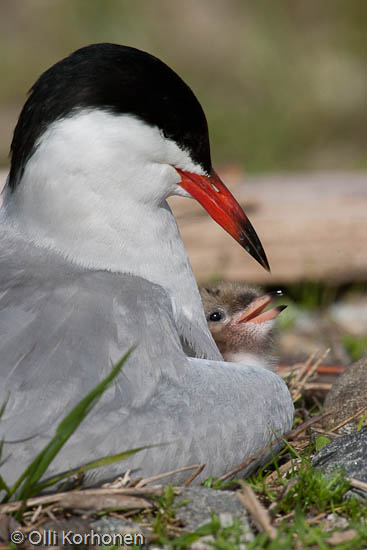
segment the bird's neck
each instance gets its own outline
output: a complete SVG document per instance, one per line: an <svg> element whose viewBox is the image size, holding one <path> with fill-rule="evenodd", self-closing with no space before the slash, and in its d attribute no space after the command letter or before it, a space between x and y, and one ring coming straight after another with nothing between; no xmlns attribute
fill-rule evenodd
<svg viewBox="0 0 367 550"><path fill-rule="evenodd" d="M31 156L27 161L20 180L13 193L8 186L5 196L5 212L8 219L26 239L41 247L52 249L63 255L67 260L90 269L106 270L137 275L162 286L171 296L176 319L180 332L193 346L196 354L209 355L206 349L200 349L204 342L209 342L206 348L216 350L207 326L198 289L174 218L165 200L169 195L186 193L177 185L181 178L173 166L196 170L188 155L173 142L164 138L158 128L149 126L129 115L116 116L105 111L85 110L52 123L37 141Z"/></svg>

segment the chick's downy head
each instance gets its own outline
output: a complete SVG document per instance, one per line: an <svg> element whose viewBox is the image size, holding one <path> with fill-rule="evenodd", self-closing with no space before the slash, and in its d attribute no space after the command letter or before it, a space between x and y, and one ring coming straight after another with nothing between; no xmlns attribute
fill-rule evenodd
<svg viewBox="0 0 367 550"><path fill-rule="evenodd" d="M264 311L266 307L274 298L282 295L281 291L277 291L263 294L259 288L242 283L224 282L214 286L201 288L201 295L207 321L215 341L225 360L249 365L262 366L275 371L276 359L273 355L274 345L274 323L276 316L287 306L280 306Z"/></svg>

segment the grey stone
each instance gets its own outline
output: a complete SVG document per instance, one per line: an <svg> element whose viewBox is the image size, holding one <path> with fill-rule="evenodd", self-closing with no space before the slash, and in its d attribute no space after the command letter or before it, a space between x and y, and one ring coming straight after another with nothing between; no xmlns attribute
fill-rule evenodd
<svg viewBox="0 0 367 550"><path fill-rule="evenodd" d="M325 520L324 527L325 531L330 531L334 529L337 529L344 530L348 529L349 524L348 520L344 517L338 516L337 514L331 513L332 514L328 514Z"/></svg>
<svg viewBox="0 0 367 550"><path fill-rule="evenodd" d="M176 519L182 520L182 527L188 532L194 531L212 520L212 512L218 516L222 527L227 527L233 524L235 520L239 520L243 526L243 535L241 539L241 550L245 550L247 542L252 541L254 537L246 510L237 498L235 492L215 490L204 487L189 487L182 490L179 496L175 497ZM90 527L101 533L140 533L145 537L146 543L145 547L154 550L155 546L154 542L149 543L151 531L136 523L126 520L109 516L105 516L90 523ZM212 535L202 537L190 546L191 550L206 550L211 547L214 540Z"/></svg>
<svg viewBox="0 0 367 550"><path fill-rule="evenodd" d="M325 400L324 411L331 413L324 421L324 426L326 427L343 421L350 417L360 409L367 406L367 355L357 362L351 365L335 383L329 392ZM356 423L360 420L356 419L341 429L341 433L349 433L353 430L354 431Z"/></svg>
<svg viewBox="0 0 367 550"><path fill-rule="evenodd" d="M336 439L324 447L316 454L312 460L312 465L318 468L328 475L332 474L335 468L344 468L344 473L346 477L354 478L360 481L367 482L367 429L362 429L361 431L346 435ZM367 499L367 492L360 489L352 488L353 493Z"/></svg>
<svg viewBox="0 0 367 550"><path fill-rule="evenodd" d="M224 527L232 524L236 520L240 520L244 526L245 540L249 541L253 540L253 533L250 526L248 513L236 496L235 492L230 491L216 490L204 487L188 487L175 499L176 506L185 501L189 502L177 508L176 517L182 520L184 528L190 531L194 531L203 525L210 522L212 518L212 513L218 515L222 526Z"/></svg>
<svg viewBox="0 0 367 550"><path fill-rule="evenodd" d="M365 336L367 323L367 295L364 294L353 298L348 301L335 303L330 307L329 311L331 319L335 322L342 331L357 336Z"/></svg>
<svg viewBox="0 0 367 550"><path fill-rule="evenodd" d="M237 519L242 523L243 529L239 550L246 550L246 543L253 540L254 534L249 521L249 517L246 510L237 498L235 492L229 491L216 490L200 486L184 488L180 494L175 498L176 518L181 520L183 529L189 533L212 521L212 513L217 515L222 527L230 527ZM74 517L68 519L50 520L43 525L43 529L55 531L60 539L61 533L69 530L75 533L87 534L93 531L100 534L139 534L143 535L145 543L141 548L148 548L152 550L157 548L152 539L152 530L131 520L106 515L97 519ZM189 550L206 550L211 548L215 539L211 534L201 538L193 543Z"/></svg>

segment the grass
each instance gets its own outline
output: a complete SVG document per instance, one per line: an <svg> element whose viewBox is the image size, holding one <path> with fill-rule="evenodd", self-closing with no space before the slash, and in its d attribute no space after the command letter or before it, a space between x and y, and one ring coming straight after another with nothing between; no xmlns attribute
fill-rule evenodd
<svg viewBox="0 0 367 550"><path fill-rule="evenodd" d="M113 368L108 376L99 383L85 398L81 400L61 422L56 429L55 435L52 439L38 455L18 479L12 487L7 490L2 502L6 502L19 490L17 496L19 500L25 500L40 492L45 488L75 473L74 471L56 477L40 484L40 480L57 454L99 400L102 395L108 388L119 373L123 365L129 356L131 352L130 350ZM77 472L79 473L96 466L92 463L82 469L78 468ZM104 461L98 461L99 465L103 465ZM102 460L110 461L110 457Z"/></svg>
<svg viewBox="0 0 367 550"><path fill-rule="evenodd" d="M359 501L353 497L346 499L346 495L351 486L345 478L343 471L334 471L333 475L327 476L311 465L310 456L316 449L316 439L301 456L288 442L284 442L286 451L283 456L293 456L287 472L282 476L278 463L279 457L274 457L272 467L264 467L246 481L263 499L266 504L273 505L274 515L286 515L296 511L300 515L314 515L331 513L338 509L338 513L355 520L359 520L362 516L367 518L367 508L363 509ZM269 482L268 476L276 471L278 475Z"/></svg>
<svg viewBox="0 0 367 550"><path fill-rule="evenodd" d="M361 550L365 547L367 540L367 530L366 526L359 524L352 525L356 535L345 543L331 545L329 542L332 536L330 532L326 532L322 525L310 526L307 522L305 516L297 511L294 521L290 527L284 525L279 528L275 539L273 540L265 533L258 534L252 541L246 543L246 550L328 550L332 548L336 550ZM219 517L213 514L211 521L194 532L183 535L173 540L163 539L154 542L158 544L164 544L167 550L185 550L190 548L192 544L201 539L205 540L208 547L214 550L239 550L242 546L245 533L241 522L235 520L231 526L222 526Z"/></svg>
<svg viewBox="0 0 367 550"><path fill-rule="evenodd" d="M367 507L354 497L349 496L350 485L341 471L336 471L329 478L311 466L311 454L327 443L329 439L322 434L312 438L309 434L302 445L296 441L291 444L287 440L282 451L261 469L245 481L255 492L257 498L267 512L276 531L273 537L266 532L259 532L249 541L250 534L245 532L242 522L236 519L229 525L223 525L219 516L213 514L210 521L193 532L180 534L179 509L175 502L175 490L171 487L166 487L161 496L154 498L155 506L153 512L149 512L149 520L154 536L154 545L163 546L168 550L189 549L193 543L200 540L215 550L239 550L245 541L247 550L312 550L316 549L355 550L364 548L367 543ZM55 436L8 492L4 502L17 493L18 498L26 499L43 489L51 480L46 483L40 480L58 451L79 425L120 371L127 355L112 370L110 374L69 413L58 426ZM238 490L241 480L222 481L211 477L204 482L205 486L220 491L224 489ZM135 449L85 465L83 471L89 468L119 460L139 450ZM325 522L330 514L345 521L347 526L342 529L334 528L330 531L325 531ZM305 405L303 398L298 398L294 426L301 424ZM134 518L140 522L147 521L144 513ZM22 509L17 518L22 520ZM313 414L321 412L317 407ZM361 418L361 429L365 419Z"/></svg>
<svg viewBox="0 0 367 550"><path fill-rule="evenodd" d="M212 518L210 522L202 526L194 532L185 534L174 539L175 540L163 539L156 541L171 550L182 550L190 548L191 545L203 537L211 536L210 542L208 542L211 548L218 550L237 550L240 548L241 540L244 534L244 530L241 521L235 520L231 526L222 526L222 525L218 516L212 513Z"/></svg>
<svg viewBox="0 0 367 550"><path fill-rule="evenodd" d="M360 337L348 335L344 335L342 338L344 346L349 354L353 361L357 361L367 354L367 335Z"/></svg>
<svg viewBox="0 0 367 550"><path fill-rule="evenodd" d="M156 498L156 504L157 506L155 515L153 519L153 532L161 537L166 537L168 534L168 525L174 520L176 512L177 507L174 503L175 497L173 489L170 485L164 489L164 492L162 496Z"/></svg>
<svg viewBox="0 0 367 550"><path fill-rule="evenodd" d="M247 546L247 550L330 550L331 548L335 550L361 550L365 547L367 540L367 530L365 526L361 525L354 526L355 536L344 543L336 544L331 544L332 537L330 532L326 532L322 525L312 526L308 524L305 516L297 512L293 523L289 526L284 525L279 528L276 538L272 541L265 533L255 537L254 541Z"/></svg>
<svg viewBox="0 0 367 550"><path fill-rule="evenodd" d="M350 488L350 483L346 481L342 474L337 472L329 479L321 472L315 469L305 462L304 462L301 469L297 470L296 476L292 475L284 481L284 486L289 488L284 497L277 503L276 510L287 515L295 509L304 512L316 514L327 512L331 512L336 509L349 511L349 502L346 504L342 501L346 493ZM294 484L289 485L289 479L295 480Z"/></svg>
<svg viewBox="0 0 367 550"><path fill-rule="evenodd" d="M272 537L266 532L258 532L251 541L246 540L246 550L352 550L364 549L367 544L367 506L350 492L351 484L345 477L342 470L336 470L328 477L311 465L311 456L331 440L326 435L320 434L315 436L309 431L291 443L286 440L283 450L266 465L245 481L254 490L258 500L267 512L276 534ZM193 532L175 537L169 526L173 521L177 511L174 504L174 496L171 492L166 505L170 508L169 520L164 528L159 522L159 529L155 530L156 537L155 544L164 546L166 550L189 549L193 543L200 540L210 548L217 550L238 550L244 542L246 534L242 523L236 520L230 525L221 525L220 518L214 514L209 522ZM224 489L241 490L241 480L237 478L224 482L211 476L202 484L219 492ZM302 396L296 403L295 427L303 421L306 408L305 400ZM322 413L318 404L313 407L308 406L306 418ZM362 428L365 417L360 422ZM160 514L160 522L165 519Z"/></svg>
<svg viewBox="0 0 367 550"><path fill-rule="evenodd" d="M141 450L147 447L133 449L98 459L59 475L42 481L41 480L57 454L97 403L103 394L114 381L131 353L131 348L112 369L110 373L90 392L67 414L57 427L55 435L15 482L12 487L8 487L3 478L0 475L0 489L6 493L1 502L6 503L14 496L20 501L24 501L41 492L46 488L74 476L79 476L89 470L123 460ZM16 513L17 520L22 520L23 508ZM6 409L6 403L0 408L0 419ZM3 444L2 440L0 450Z"/></svg>
<svg viewBox="0 0 367 550"><path fill-rule="evenodd" d="M234 519L232 525L222 525L219 516L212 514L211 521L192 532L173 537L170 529L177 512L174 502L175 497L172 488L167 488L165 494L159 501L159 508L153 524L156 546L163 546L166 550L189 549L195 542L200 541L215 550L239 550L245 542L247 550L330 550L358 550L366 547L367 541L367 507L355 497L349 495L350 483L346 480L342 471L335 470L331 476L326 476L311 465L310 456L315 451L318 438L310 440L302 454L287 441L282 452L261 469L245 481L254 490L259 500L270 515L271 521L276 527L276 536L272 537L266 532L260 532L250 540L241 521ZM218 490L238 488L241 482L239 479L223 482L212 477L203 482L205 486ZM342 528L333 528L326 530L325 525L330 514L347 524ZM286 461L290 462L286 472L282 472L282 467Z"/></svg>
<svg viewBox="0 0 367 550"><path fill-rule="evenodd" d="M252 541L246 543L246 550L314 550L318 549L355 550L364 548L367 543L367 508L355 497L346 498L350 485L341 471L336 471L329 478L311 466L309 456L311 448L302 456L287 442L285 451L281 457L274 457L271 462L247 480L264 506L271 509L271 516L277 524L276 536L272 539L266 532L257 534ZM245 531L241 522L235 519L232 525L226 526L221 525L220 518L213 514L210 522L202 526L193 533L188 533L172 539L159 535L155 543L163 545L169 550L188 549L195 542L203 538L209 548L216 550L238 550L244 542ZM348 521L348 527L342 531L338 529L326 530L322 521L312 521L321 514L323 521L330 514ZM237 485L237 479L224 483L209 477L203 485L219 490ZM292 463L285 476L281 474L279 461L288 458L292 455ZM170 511L174 510L173 492L169 500ZM269 476L275 472L279 473L270 483ZM343 541L343 537L348 536L348 540Z"/></svg>
<svg viewBox="0 0 367 550"><path fill-rule="evenodd" d="M164 546L168 550L180 550L189 549L194 542L201 541L214 550L240 550L245 540L247 550L314 550L318 549L357 550L364 548L367 543L367 507L354 497L348 497L349 483L341 472L336 470L332 476L327 477L311 466L310 455L325 442L322 435L316 438L308 437L307 444L301 448L296 440L292 445L285 440L285 446L281 453L246 481L269 514L276 531L275 537L271 537L268 532L260 532L249 541L242 522L236 519L229 525L223 525L219 516L213 514L210 521L193 532L177 535L179 528L179 508L175 503L175 493L172 487L166 487L162 495L154 499L155 505L154 511L149 513L156 546ZM93 390L76 408L79 413L78 418L84 417L82 411L89 410L121 369L125 357L98 387L98 391ZM237 489L241 481L237 479L223 482L214 478L208 478L203 485L220 491L224 489ZM326 531L324 523L330 514L347 521L347 528ZM37 472L44 456L52 457L53 453L48 454L56 443L53 439L36 460ZM56 437L59 431L70 430L69 417L75 414L74 409L58 426ZM28 483L27 487L28 495L32 494L43 485L34 478L33 485ZM29 479L32 464L21 477L23 482L16 484L25 491L23 484L25 479ZM295 424L299 425L302 415L297 413ZM301 410L305 404L299 399L298 406ZM144 514L134 519L145 521ZM74 426L81 423L74 421L70 422ZM348 541L342 539L349 536Z"/></svg>

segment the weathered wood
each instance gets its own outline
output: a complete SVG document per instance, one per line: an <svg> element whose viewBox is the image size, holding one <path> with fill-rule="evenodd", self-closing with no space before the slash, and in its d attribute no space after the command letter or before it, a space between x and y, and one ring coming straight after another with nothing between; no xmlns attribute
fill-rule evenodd
<svg viewBox="0 0 367 550"><path fill-rule="evenodd" d="M273 274L268 274L227 234L213 221L197 202L174 197L169 201L174 212L197 279L201 282L217 277L233 280L243 280L265 284L284 283L308 279L343 281L365 281L367 277L367 173L323 173L274 175L243 178L239 173L220 171L222 178L247 212L265 248ZM0 177L0 188L5 179L5 172Z"/></svg>
<svg viewBox="0 0 367 550"><path fill-rule="evenodd" d="M63 507L67 508L90 509L116 508L133 509L141 509L152 508L152 504L148 499L155 496L162 496L164 492L164 488L161 485L149 487L139 488L121 488L117 489L109 488L85 489L77 491L59 492L59 493L43 495L30 498L24 501L14 501L0 505L0 513L11 513L25 507L32 507L40 505L55 504L59 504ZM176 494L181 491L175 489Z"/></svg>
<svg viewBox="0 0 367 550"><path fill-rule="evenodd" d="M264 246L272 271L271 275L267 274L238 244L215 223L195 201L185 201L176 197L169 200L178 221L179 227L196 276L199 281L206 281L213 277L219 277L230 280L242 280L269 284L290 282L308 279L343 281L367 280L367 173L325 173L274 175L245 178L222 172L223 179L248 214Z"/></svg>

